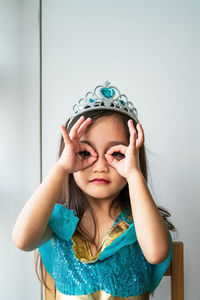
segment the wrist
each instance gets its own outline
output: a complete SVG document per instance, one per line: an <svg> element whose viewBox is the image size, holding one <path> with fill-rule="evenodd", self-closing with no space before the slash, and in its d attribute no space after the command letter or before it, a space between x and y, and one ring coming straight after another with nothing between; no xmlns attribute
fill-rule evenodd
<svg viewBox="0 0 200 300"><path fill-rule="evenodd" d="M132 182L136 179L140 178L144 179L144 177L141 171L139 170L133 170L135 171L131 171L126 178L127 182L130 183L128 182Z"/></svg>
<svg viewBox="0 0 200 300"><path fill-rule="evenodd" d="M69 175L69 172L65 169L63 167L59 160L55 163L55 165L54 166L57 172L58 172L64 175L65 176Z"/></svg>

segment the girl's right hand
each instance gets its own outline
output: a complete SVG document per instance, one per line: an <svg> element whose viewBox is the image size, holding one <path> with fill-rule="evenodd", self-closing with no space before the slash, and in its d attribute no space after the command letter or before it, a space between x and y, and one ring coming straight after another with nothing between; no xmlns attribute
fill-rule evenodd
<svg viewBox="0 0 200 300"><path fill-rule="evenodd" d="M83 143L79 143L79 141L87 126L91 123L92 119L88 118L85 120L84 116L81 116L75 124L74 124L69 133L67 131L65 127L66 126L61 126L61 129L65 145L62 153L58 161L58 163L63 169L69 173L73 173L88 167L93 164L96 160L97 159L97 155L93 148L91 147L87 144ZM86 151L90 153L90 155L89 156L82 159L80 155L78 157L78 153L82 151Z"/></svg>

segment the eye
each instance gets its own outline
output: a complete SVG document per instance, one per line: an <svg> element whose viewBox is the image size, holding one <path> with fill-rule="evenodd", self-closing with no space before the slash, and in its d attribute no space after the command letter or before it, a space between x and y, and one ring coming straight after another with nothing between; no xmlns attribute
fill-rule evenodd
<svg viewBox="0 0 200 300"><path fill-rule="evenodd" d="M91 154L89 152L85 150L86 151L81 151L77 154L84 157L86 156L89 156Z"/></svg>
<svg viewBox="0 0 200 300"><path fill-rule="evenodd" d="M115 152L111 155L122 157L124 157L124 154L123 154L119 152ZM118 155L113 155L116 154Z"/></svg>

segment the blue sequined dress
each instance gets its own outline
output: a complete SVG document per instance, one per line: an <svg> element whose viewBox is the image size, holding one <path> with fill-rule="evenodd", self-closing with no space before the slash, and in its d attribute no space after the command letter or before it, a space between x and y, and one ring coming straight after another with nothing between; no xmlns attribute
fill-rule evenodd
<svg viewBox="0 0 200 300"><path fill-rule="evenodd" d="M107 295L117 296L112 298L100 297L86 298L89 299L122 299L125 297L132 299L149 299L135 297L149 292L151 294L159 284L171 261L173 249L172 238L170 233L171 246L169 254L164 262L157 264L152 264L148 262L144 256L137 240L135 228L133 220L128 217L130 212L128 209L122 210L107 234L103 243L96 257L92 257L89 253L86 243L79 243L80 239L74 234L79 221L73 210L70 210L63 205L56 203L48 224L54 233L53 238L38 248L44 265L49 274L54 278L56 289L60 295L77 296L76 299L87 299L80 296L83 295L92 295L101 291ZM59 299L69 299L60 297Z"/></svg>

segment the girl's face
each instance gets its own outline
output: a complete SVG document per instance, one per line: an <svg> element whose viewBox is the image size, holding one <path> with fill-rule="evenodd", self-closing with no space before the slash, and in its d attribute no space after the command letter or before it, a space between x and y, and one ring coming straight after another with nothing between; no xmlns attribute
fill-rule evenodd
<svg viewBox="0 0 200 300"><path fill-rule="evenodd" d="M101 118L96 120L85 132L80 139L79 143L88 143L94 150L97 154L97 160L90 166L84 169L73 174L74 179L76 183L83 192L89 201L93 200L96 202L108 201L108 199L110 203L119 193L126 184L127 183L126 179L119 174L116 169L110 166L107 162L105 155L108 149L115 145L122 144L128 146L128 137L126 136L124 127L122 122L115 116L104 116ZM96 178L102 178L110 182L105 184L100 184L96 182L92 182L90 181ZM123 159L125 156L118 152L112 154L119 160ZM80 154L83 160L90 153L88 152Z"/></svg>

